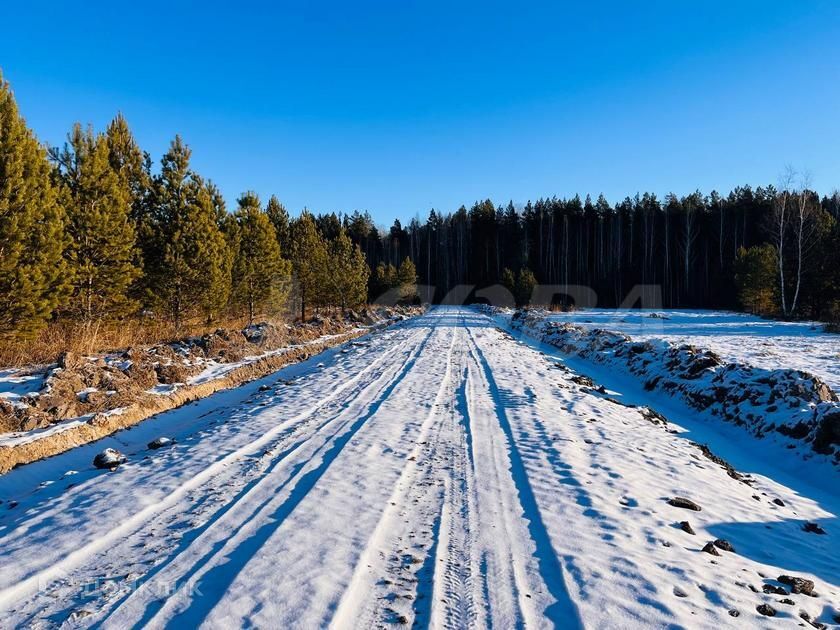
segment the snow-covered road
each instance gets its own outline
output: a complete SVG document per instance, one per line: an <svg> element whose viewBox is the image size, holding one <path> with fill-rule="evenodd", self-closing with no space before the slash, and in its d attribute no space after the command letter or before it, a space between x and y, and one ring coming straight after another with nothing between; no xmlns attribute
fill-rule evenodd
<svg viewBox="0 0 840 630"><path fill-rule="evenodd" d="M802 614L829 624L840 611L840 499L834 485L779 473L751 449L732 459L732 428L702 434L714 452L720 447L750 483L735 479L690 441L691 432L653 421L644 408L621 404L622 391L598 394L547 349L512 337L487 316L465 308L436 308L429 313L328 352L262 380L161 415L106 440L0 476L0 626L169 627L374 627L398 624L439 627L685 628L768 627L803 624ZM91 469L92 455L105 446L116 446L130 459L113 474ZM812 579L815 595L767 593L782 573ZM727 539L736 549L713 555L700 550L713 539ZM175 446L152 452L145 444L161 434L177 439ZM667 504L674 495L690 498L703 508L698 513ZM805 522L817 522L828 534L804 532ZM777 611L774 620L756 611L763 603ZM695 535L681 530L680 521L689 521Z"/></svg>

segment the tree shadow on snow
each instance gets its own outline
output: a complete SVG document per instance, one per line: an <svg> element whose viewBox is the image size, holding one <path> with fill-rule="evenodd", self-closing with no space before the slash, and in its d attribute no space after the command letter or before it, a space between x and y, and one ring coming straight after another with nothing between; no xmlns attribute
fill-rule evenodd
<svg viewBox="0 0 840 630"><path fill-rule="evenodd" d="M761 522L734 522L711 525L706 528L717 538L722 538L731 542L739 555L763 564L768 564L795 575L800 573L811 574L832 585L840 587L840 519L835 517L810 521L795 519ZM815 522L826 534L811 533L805 530L805 524ZM779 577L774 575L767 578Z"/></svg>

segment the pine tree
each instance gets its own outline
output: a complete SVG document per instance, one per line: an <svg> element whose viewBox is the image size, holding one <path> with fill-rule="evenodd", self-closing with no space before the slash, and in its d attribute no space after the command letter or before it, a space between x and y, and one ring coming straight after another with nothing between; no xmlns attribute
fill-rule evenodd
<svg viewBox="0 0 840 630"><path fill-rule="evenodd" d="M217 188L209 182L204 182L195 174L194 179L197 188L197 206L190 218L195 227L194 237L201 245L196 251L196 259L198 267L204 275L203 279L197 284L199 309L206 322L212 322L228 305L232 289L232 271L235 258L229 246L227 238L222 229L227 215L224 211L224 203L220 202L221 196Z"/></svg>
<svg viewBox="0 0 840 630"><path fill-rule="evenodd" d="M341 227L337 237L331 242L329 263L327 267L333 300L344 310L362 305L367 301L367 287L370 271L367 265L365 257L360 248L352 242L345 230Z"/></svg>
<svg viewBox="0 0 840 630"><path fill-rule="evenodd" d="M524 306L529 304L535 287L537 283L536 279L532 271L527 268L522 268L518 275L516 283L516 293L515 291L516 302L518 306Z"/></svg>
<svg viewBox="0 0 840 630"><path fill-rule="evenodd" d="M396 283L399 290L399 299L405 301L414 301L417 296L417 277L416 268L412 260L407 256L401 264L397 272Z"/></svg>
<svg viewBox="0 0 840 630"><path fill-rule="evenodd" d="M291 257L294 279L297 283L298 295L300 302L301 318L305 319L307 306L323 304L323 300L327 260L326 245L317 229L313 216L305 210L291 225Z"/></svg>
<svg viewBox="0 0 840 630"><path fill-rule="evenodd" d="M119 112L108 126L105 133L109 152L109 159L112 169L117 173L129 199L130 217L135 232L134 265L142 271L129 290L129 295L136 301L142 301L147 287L145 257L155 245L153 237L152 224L150 217L151 189L152 181L150 156L141 150L135 140L124 117Z"/></svg>
<svg viewBox="0 0 840 630"><path fill-rule="evenodd" d="M226 209L224 198L219 188L211 181L208 179L205 183L205 188L210 200L217 225L222 228L229 215Z"/></svg>
<svg viewBox="0 0 840 630"><path fill-rule="evenodd" d="M155 257L147 263L150 273L153 301L166 310L178 328L184 318L196 312L203 314L209 322L227 302L230 294L231 274L228 243L220 228L211 192L203 180L189 169L190 150L177 135L162 160L161 174L154 181L152 224Z"/></svg>
<svg viewBox="0 0 840 630"><path fill-rule="evenodd" d="M370 292L374 301L378 300L389 288L390 285L388 281L386 267L385 263L380 261L373 272L370 279Z"/></svg>
<svg viewBox="0 0 840 630"><path fill-rule="evenodd" d="M738 293L738 299L744 308L755 314L768 315L773 313L777 310L776 301L776 255L775 248L769 244L747 248L742 247L738 249L735 265L735 281Z"/></svg>
<svg viewBox="0 0 840 630"><path fill-rule="evenodd" d="M509 292L511 296L515 295L516 289L516 282L514 274L509 268L505 267L502 272L501 277L501 283Z"/></svg>
<svg viewBox="0 0 840 630"><path fill-rule="evenodd" d="M73 291L69 310L88 323L104 317L126 315L137 307L128 296L128 289L141 273L136 264L134 225L130 219L130 191L118 171L113 170L107 138L101 134L95 135L90 128L84 130L76 123L62 150L54 149L50 154L57 167L68 220L66 229L71 241L66 253Z"/></svg>
<svg viewBox="0 0 840 630"><path fill-rule="evenodd" d="M234 215L238 226L238 249L233 269L233 281L235 302L248 309L249 323L253 323L255 314L266 309L276 310L283 302L288 293L289 263L281 257L281 252L273 225L266 213L262 211L259 199L256 194L250 192L245 194L238 200L239 208Z"/></svg>
<svg viewBox="0 0 840 630"><path fill-rule="evenodd" d="M8 84L0 74L0 337L30 337L45 325L53 312L67 296L63 252L66 242L64 232L65 214L57 199L57 192L51 181L51 168L44 150L19 114L13 95Z"/></svg>
<svg viewBox="0 0 840 630"><path fill-rule="evenodd" d="M132 219L136 224L147 212L152 178L150 173L151 167L151 161L149 156L141 151L135 140L126 120L120 112L108 126L105 133L111 167L117 173L128 192Z"/></svg>
<svg viewBox="0 0 840 630"><path fill-rule="evenodd" d="M290 251L290 221L288 212L276 196L272 195L266 207L266 213L274 228L277 240L280 246L281 252L286 253Z"/></svg>

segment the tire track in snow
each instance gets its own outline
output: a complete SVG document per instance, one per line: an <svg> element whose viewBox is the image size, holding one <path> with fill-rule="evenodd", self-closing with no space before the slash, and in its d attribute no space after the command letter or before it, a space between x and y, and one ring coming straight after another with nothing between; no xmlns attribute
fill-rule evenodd
<svg viewBox="0 0 840 630"><path fill-rule="evenodd" d="M348 418L309 456L293 466L292 474L279 481L270 476L260 479L259 484L249 490L249 494L256 492L258 488L273 484L265 499L251 512L237 519L233 512L248 508L242 498L229 510L233 524L218 519L201 535L207 537L216 534L216 542L201 541L203 547L210 545L203 555L188 566L187 573L180 579L163 581L169 584L179 584L178 589L158 608L148 592L139 602L133 603L129 600L108 619L101 627L125 627L135 619L139 619L132 627L162 627L175 622L193 627L204 621L239 572L289 516L335 460L346 445L387 399L396 387L411 370L432 336L431 330L411 352L409 359L396 369L396 374L383 385L378 378L361 391L367 391L377 384L382 386L369 401L356 406L366 406L366 411L357 417ZM323 425L332 425L353 407L349 407ZM142 590L137 590L131 595L140 599ZM311 438L301 442L306 445L311 443ZM396 356L392 350L387 356ZM288 487L288 496L282 496Z"/></svg>
<svg viewBox="0 0 840 630"><path fill-rule="evenodd" d="M217 460L210 466L178 486L162 500L146 506L124 522L111 529L107 533L80 546L69 554L45 567L35 570L23 579L0 590L0 608L9 609L14 603L32 595L49 583L62 578L96 554L141 528L154 517L177 505L180 500L216 476L224 473L225 467L248 454L265 446L288 429L304 421L325 407L335 402L340 396L360 382L368 373L373 372L383 363L393 357L393 351L383 353L356 375L340 384L327 396L308 410L278 425L259 438L248 443ZM403 344L408 345L423 333L418 332Z"/></svg>
<svg viewBox="0 0 840 630"><path fill-rule="evenodd" d="M446 481L444 502L441 508L440 519L441 523L440 558L443 568L433 576L433 614L430 620L437 626L451 628L476 627L477 616L476 609L478 603L474 587L474 575L480 570L473 553L478 546L475 521L476 503L474 476L475 470L467 392L469 375L466 365L461 365L461 381L456 391L455 404L449 419L453 436L450 450L451 472Z"/></svg>
<svg viewBox="0 0 840 630"><path fill-rule="evenodd" d="M473 331L468 328L475 365L490 397L496 420L504 435L507 442L507 457L519 502L524 514L531 540L535 546L535 554L542 581L555 601L542 612L556 626L561 626L565 628L583 627L576 607L569 594L565 583L563 570L553 547L528 478L528 474L509 421L501 391L492 373L492 368L476 340Z"/></svg>
<svg viewBox="0 0 840 630"><path fill-rule="evenodd" d="M414 531L429 519L429 504L439 492L435 487L437 481L436 458L441 445L442 424L438 420L445 396L451 389L453 354L456 344L463 334L459 328L452 328L452 338L444 359L445 367L441 382L422 425L414 447L408 456L394 490L359 560L350 583L344 593L330 625L334 628L351 628L372 626L383 611L377 605L377 599L396 599L394 594L380 594L393 582L385 577L372 584L377 571L382 571L402 583L416 578L403 576L406 561L413 565L414 557L406 553L400 555L410 537L416 538ZM423 543L414 541L414 547L423 546L427 554L434 546L436 527L434 522ZM392 609L385 619L378 619L382 623L392 623L400 620L400 612ZM403 593L416 599L419 594L416 582L412 593ZM409 519L401 520L406 509L411 510ZM409 500L413 495L416 508L412 508ZM382 561L392 566L382 567ZM408 615L404 615L406 622L410 622ZM395 558L398 566L393 566Z"/></svg>
<svg viewBox="0 0 840 630"><path fill-rule="evenodd" d="M468 343L464 353L468 357L458 397L459 420L457 424L460 439L454 459L458 464L450 486L450 495L442 516L448 524L444 565L436 579L437 588L435 626L457 628L467 625L478 627L522 627L527 620L536 620L538 616L523 592L528 590L524 567L511 546L514 539L527 534L510 495L513 491L506 456L498 429L489 420L491 415L482 406L483 398L476 389L476 377L471 363L475 362L472 346Z"/></svg>

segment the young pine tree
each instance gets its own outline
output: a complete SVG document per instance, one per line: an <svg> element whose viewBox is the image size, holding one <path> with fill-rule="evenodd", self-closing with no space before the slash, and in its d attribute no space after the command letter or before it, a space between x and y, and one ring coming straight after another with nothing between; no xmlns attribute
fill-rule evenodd
<svg viewBox="0 0 840 630"><path fill-rule="evenodd" d="M280 246L281 252L287 255L290 250L290 221L288 213L276 196L272 195L266 207L266 213L274 228L276 234L276 238Z"/></svg>
<svg viewBox="0 0 840 630"><path fill-rule="evenodd" d="M390 292L398 287L398 271L392 264L388 263L380 262L377 266L374 273L371 285L374 301L384 297L387 292L389 296L393 295Z"/></svg>
<svg viewBox="0 0 840 630"><path fill-rule="evenodd" d="M502 271L501 278L501 283L510 294L512 296L514 296L516 291L516 282L514 274L509 268L505 267Z"/></svg>
<svg viewBox="0 0 840 630"><path fill-rule="evenodd" d="M150 173L151 163L149 156L141 151L132 134L126 120L120 112L108 126L105 132L105 136L108 149L111 168L116 172L127 192L129 199L131 219L136 223L140 222L148 212L148 205L152 178Z"/></svg>
<svg viewBox="0 0 840 630"><path fill-rule="evenodd" d="M337 236L331 244L328 271L333 302L338 304L342 309L358 307L364 304L367 300L367 287L370 271L367 265L365 257L358 246L353 243L342 227Z"/></svg>
<svg viewBox="0 0 840 630"><path fill-rule="evenodd" d="M111 167L117 174L129 200L129 215L135 233L134 264L141 272L129 290L130 297L136 302L141 302L148 287L145 275L145 254L155 246L150 215L152 187L151 160L148 154L141 151L123 115L119 112L108 126L105 133Z"/></svg>
<svg viewBox="0 0 840 630"><path fill-rule="evenodd" d="M735 281L738 293L738 298L742 306L753 314L768 315L773 313L777 310L776 265L776 249L771 243L746 249L742 247L738 250L735 263Z"/></svg>
<svg viewBox="0 0 840 630"><path fill-rule="evenodd" d="M153 231L156 255L148 263L152 301L168 313L176 327L180 327L183 319L195 313L201 313L209 322L226 305L230 294L231 274L228 242L218 225L216 211L211 194L204 182L189 169L190 150L177 135L162 160L161 174L154 181Z"/></svg>
<svg viewBox="0 0 840 630"><path fill-rule="evenodd" d="M412 260L407 256L400 265L397 272L396 283L399 290L399 299L405 301L413 301L417 296L417 277L416 268Z"/></svg>
<svg viewBox="0 0 840 630"><path fill-rule="evenodd" d="M88 324L96 320L108 317L118 317L129 313L138 306L128 296L128 290L141 273L136 265L135 232L130 216L130 191L118 172L114 170L109 159L110 152L106 137L101 134L95 135L91 129L83 130L78 123L68 135L68 141L61 150L55 149L50 152L61 183L61 194L68 218L66 231L71 239L66 254L73 294L68 306L70 312Z"/></svg>
<svg viewBox="0 0 840 630"><path fill-rule="evenodd" d="M317 229L313 216L308 212L304 211L299 218L291 224L291 258L293 271L298 287L302 319L306 318L306 310L308 306L322 304L325 286L327 258L326 245Z"/></svg>
<svg viewBox="0 0 840 630"><path fill-rule="evenodd" d="M524 306L529 304L535 287L537 283L533 272L527 268L522 268L517 276L515 297L517 306Z"/></svg>
<svg viewBox="0 0 840 630"><path fill-rule="evenodd" d="M247 309L251 325L257 312L280 309L288 294L288 282L290 271L290 264L281 257L281 252L273 225L265 212L261 209L259 199L255 193L244 193L238 202L240 206L234 215L238 226L238 249L233 268L233 296L236 304Z"/></svg>
<svg viewBox="0 0 840 630"><path fill-rule="evenodd" d="M9 86L0 75L0 337L29 337L46 324L52 313L67 296L63 256L66 240L64 233L65 216L51 179L51 168L45 152L21 117Z"/></svg>

